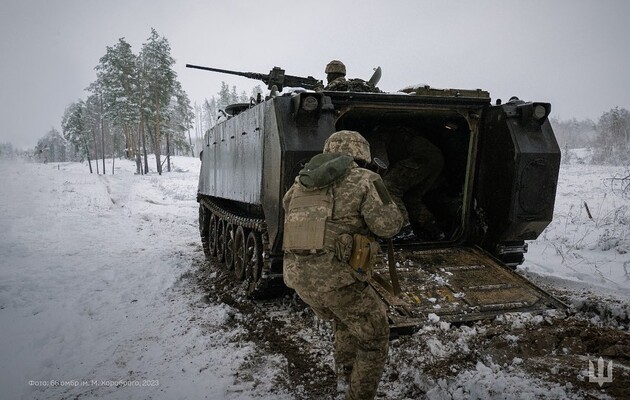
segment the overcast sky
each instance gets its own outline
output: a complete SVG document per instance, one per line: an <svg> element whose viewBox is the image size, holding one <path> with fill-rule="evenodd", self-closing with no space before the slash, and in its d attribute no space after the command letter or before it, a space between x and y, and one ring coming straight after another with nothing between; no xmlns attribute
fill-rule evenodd
<svg viewBox="0 0 630 400"><path fill-rule="evenodd" d="M540 0L518 1L498 0L454 1L446 0L372 1L319 0L315 1L279 0L252 1L226 0L0 0L0 142L10 142L19 147L31 147L53 127L59 130L64 109L71 103L87 96L85 89L96 78L94 68L107 48L124 36L137 54L153 27L170 42L179 80L193 102L216 95L222 80L248 92L258 83L252 80L185 68L186 63L265 73L275 66L284 68L287 74L325 78L323 70L329 59L341 59L347 65L348 77L369 78L374 67L381 66L384 74L378 86L385 91L395 91L411 84L424 83L441 88L480 88L490 91L493 101L516 95L525 100L552 102L552 115L564 119L596 119L615 105L630 109L630 22L630 2L623 0Z"/></svg>

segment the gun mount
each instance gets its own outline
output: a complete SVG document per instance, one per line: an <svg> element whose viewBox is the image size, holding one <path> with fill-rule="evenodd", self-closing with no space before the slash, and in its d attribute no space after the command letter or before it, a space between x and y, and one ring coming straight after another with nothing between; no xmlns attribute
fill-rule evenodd
<svg viewBox="0 0 630 400"><path fill-rule="evenodd" d="M305 77L294 76L285 74L285 70L279 67L274 66L269 74L250 72L235 71L223 69L208 67L190 64L186 64L186 68L192 68L240 76L261 81L268 85L268 89L271 90L273 86L276 86L277 90L281 92L284 87L300 87L311 90L315 90L317 88L323 88L323 84L322 81L316 79L311 76Z"/></svg>

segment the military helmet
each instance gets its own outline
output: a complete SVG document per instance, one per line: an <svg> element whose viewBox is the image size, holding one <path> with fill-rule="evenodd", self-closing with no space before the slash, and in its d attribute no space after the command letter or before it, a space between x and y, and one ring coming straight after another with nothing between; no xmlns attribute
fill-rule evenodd
<svg viewBox="0 0 630 400"><path fill-rule="evenodd" d="M326 74L333 73L337 73L341 74L346 75L346 70L345 66L341 61L337 60L331 60L327 65L325 71Z"/></svg>
<svg viewBox="0 0 630 400"><path fill-rule="evenodd" d="M369 143L359 132L347 130L343 130L334 133L327 139L324 145L323 153L341 153L350 155L356 160L361 160L370 163L371 159L370 147Z"/></svg>

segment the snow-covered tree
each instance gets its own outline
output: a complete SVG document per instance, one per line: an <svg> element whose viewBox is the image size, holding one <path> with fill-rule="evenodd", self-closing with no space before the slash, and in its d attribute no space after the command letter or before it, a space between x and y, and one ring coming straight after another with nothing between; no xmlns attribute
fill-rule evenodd
<svg viewBox="0 0 630 400"><path fill-rule="evenodd" d="M91 137L91 141L93 145L94 159L96 163L97 174L100 174L100 168L98 162L99 154L104 154L103 146L102 145L104 137L101 135L103 123L103 114L100 97L98 94L92 94L85 100L84 119L85 129L87 130L87 134ZM100 136L102 140L98 140Z"/></svg>
<svg viewBox="0 0 630 400"><path fill-rule="evenodd" d="M105 113L112 126L114 133L120 131L124 137L125 147L125 157L130 158L140 152L135 133L138 127L140 118L140 109L139 100L137 58L131 50L131 45L121 37L117 44L106 48L106 53L100 60L96 68L98 80L102 89ZM113 140L116 144L118 138L114 135Z"/></svg>
<svg viewBox="0 0 630 400"><path fill-rule="evenodd" d="M554 131L556 138L561 149L571 149L589 147L596 135L596 125L591 119L583 120L578 120L574 118L567 120L561 120L552 117L550 121Z"/></svg>
<svg viewBox="0 0 630 400"><path fill-rule="evenodd" d="M0 143L0 158L6 158L13 157L16 153L11 143Z"/></svg>
<svg viewBox="0 0 630 400"><path fill-rule="evenodd" d="M170 159L170 155L180 152L188 152L192 147L192 141L187 134L193 126L193 122L194 114L188 96L182 89L180 83L176 81L174 85L174 93L169 103L168 112L164 120L165 124L163 129L166 139L167 171L171 172Z"/></svg>
<svg viewBox="0 0 630 400"><path fill-rule="evenodd" d="M595 161L617 164L626 164L630 163L630 112L624 108L616 107L600 116L597 126L598 135L596 141L597 146L595 156Z"/></svg>
<svg viewBox="0 0 630 400"><path fill-rule="evenodd" d="M213 95L209 100L205 98L203 105L203 114L204 128L202 131L202 137L204 132L217 123L218 116L218 110L219 108L216 100Z"/></svg>
<svg viewBox="0 0 630 400"><path fill-rule="evenodd" d="M55 128L51 128L49 132L42 138L38 142L35 148L35 158L44 163L53 162L63 162L67 161L66 152L66 141L59 132Z"/></svg>
<svg viewBox="0 0 630 400"><path fill-rule="evenodd" d="M161 146L163 134L162 129L168 110L171 97L174 93L176 78L176 74L172 68L175 62L170 53L171 48L167 38L159 36L156 30L152 28L151 33L146 43L143 44L140 54L141 72L141 78L143 85L143 111L156 158L157 173L162 174L161 156Z"/></svg>
<svg viewBox="0 0 630 400"><path fill-rule="evenodd" d="M90 155L90 148L93 144L91 135L87 128L86 117L86 106L84 100L80 100L69 105L66 109L61 123L63 135L67 142L73 146L77 155L79 156L81 161L85 157L88 161L90 172L93 173Z"/></svg>

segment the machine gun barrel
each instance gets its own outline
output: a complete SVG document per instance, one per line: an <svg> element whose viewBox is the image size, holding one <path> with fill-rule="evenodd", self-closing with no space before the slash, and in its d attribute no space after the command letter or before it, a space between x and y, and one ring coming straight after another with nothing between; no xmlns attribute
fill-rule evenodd
<svg viewBox="0 0 630 400"><path fill-rule="evenodd" d="M316 79L311 76L307 77L302 77L289 75L285 75L284 70L278 67L274 67L269 74L265 74L250 72L235 71L189 64L186 64L186 67L240 76L261 81L268 85L268 89L272 90L272 86L276 86L277 90L282 91L283 87L287 86L294 87L301 87L312 90L323 87L322 82Z"/></svg>
<svg viewBox="0 0 630 400"><path fill-rule="evenodd" d="M269 75L259 73L247 72L235 71L223 69L202 66L190 64L186 64L186 68L192 68L222 73L240 76L246 77L252 79L260 80L266 83L266 79L268 81Z"/></svg>

